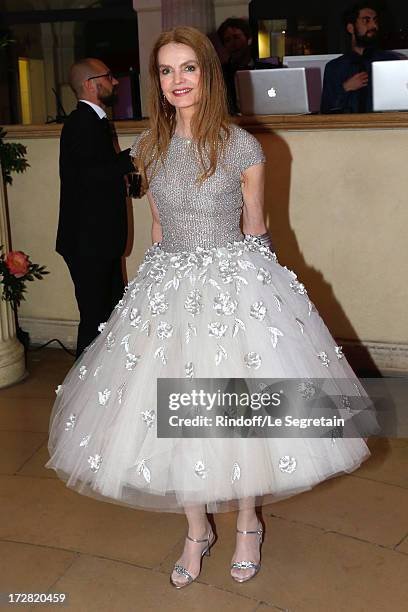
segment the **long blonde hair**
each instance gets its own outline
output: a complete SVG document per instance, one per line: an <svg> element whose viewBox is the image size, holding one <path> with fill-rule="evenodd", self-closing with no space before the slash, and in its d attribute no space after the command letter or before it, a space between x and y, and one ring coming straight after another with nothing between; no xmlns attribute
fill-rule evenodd
<svg viewBox="0 0 408 612"><path fill-rule="evenodd" d="M149 111L150 119L150 129L140 141L136 163L142 174L144 192L148 187L147 170L151 167L153 176L159 161L163 161L167 154L168 148L176 126L176 110L163 96L160 84L158 61L159 50L165 45L171 43L185 44L194 50L201 72L200 86L201 92L200 99L192 119L191 128L193 137L196 142L203 173L198 178L200 184L214 173L219 159L223 154L230 132L226 93L220 61L210 40L196 28L185 26L180 26L170 30L162 32L155 44L151 53L149 66L150 86Z"/></svg>

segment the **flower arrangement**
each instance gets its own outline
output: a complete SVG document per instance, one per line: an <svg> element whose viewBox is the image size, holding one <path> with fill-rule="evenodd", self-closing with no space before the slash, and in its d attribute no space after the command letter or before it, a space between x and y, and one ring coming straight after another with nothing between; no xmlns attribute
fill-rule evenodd
<svg viewBox="0 0 408 612"><path fill-rule="evenodd" d="M25 299L24 294L26 291L26 282L38 279L42 279L44 275L49 273L44 266L40 266L31 262L28 255L21 251L10 251L5 258L3 251L3 247L0 245L0 282L3 286L2 293L2 299L9 301L13 305L14 311L20 305L21 301Z"/></svg>

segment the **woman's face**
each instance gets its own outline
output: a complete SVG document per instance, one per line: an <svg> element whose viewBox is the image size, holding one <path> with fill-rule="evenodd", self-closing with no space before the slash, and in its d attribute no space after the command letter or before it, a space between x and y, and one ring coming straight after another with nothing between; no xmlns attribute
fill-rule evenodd
<svg viewBox="0 0 408 612"><path fill-rule="evenodd" d="M201 90L200 86L201 72L194 50L185 44L177 43L169 43L160 48L158 55L158 66L161 88L166 98L170 104L179 109L183 109L196 106L200 99Z"/></svg>

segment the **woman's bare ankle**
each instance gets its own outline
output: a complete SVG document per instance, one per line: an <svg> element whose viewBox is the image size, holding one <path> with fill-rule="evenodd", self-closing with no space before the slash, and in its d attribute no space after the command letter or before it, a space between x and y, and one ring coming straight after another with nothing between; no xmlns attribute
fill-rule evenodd
<svg viewBox="0 0 408 612"><path fill-rule="evenodd" d="M239 516L238 514L237 521L237 529L241 531L249 531L256 530L258 527L260 522L256 514L249 516Z"/></svg>

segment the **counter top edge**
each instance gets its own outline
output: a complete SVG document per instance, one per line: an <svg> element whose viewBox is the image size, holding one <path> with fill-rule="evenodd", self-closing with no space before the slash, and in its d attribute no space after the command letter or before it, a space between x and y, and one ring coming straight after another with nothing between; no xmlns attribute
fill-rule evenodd
<svg viewBox="0 0 408 612"><path fill-rule="evenodd" d="M286 115L242 116L233 118L234 122L253 133L264 133L282 130L303 130L308 131L312 130L349 129L403 129L408 128L408 112L389 112L387 113L351 114L317 115ZM60 135L62 124L24 125L8 125L2 126L7 133L7 139L16 138L46 138ZM148 119L137 121L118 121L114 123L118 135L133 135L139 133L148 127L149 123Z"/></svg>

